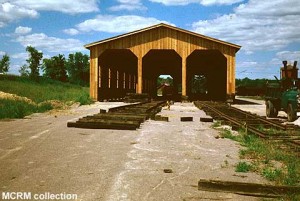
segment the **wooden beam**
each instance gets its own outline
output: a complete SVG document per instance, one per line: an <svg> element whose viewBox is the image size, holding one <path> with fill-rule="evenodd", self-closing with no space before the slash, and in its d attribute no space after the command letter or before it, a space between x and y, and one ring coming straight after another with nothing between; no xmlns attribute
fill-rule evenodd
<svg viewBox="0 0 300 201"><path fill-rule="evenodd" d="M142 80L143 82L142 77L142 58L140 55L138 58L138 76L137 89L137 93L140 93L141 95L142 91L142 86L143 88L142 84Z"/></svg>
<svg viewBox="0 0 300 201"><path fill-rule="evenodd" d="M185 122L188 121L193 121L193 117L181 117L180 120Z"/></svg>
<svg viewBox="0 0 300 201"><path fill-rule="evenodd" d="M263 184L253 183L235 182L229 181L211 180L201 179L198 183L198 190L206 191L219 192L226 192L239 194L246 195L264 197L279 197L288 194L300 194L300 186L278 186Z"/></svg>
<svg viewBox="0 0 300 201"><path fill-rule="evenodd" d="M182 96L186 96L187 95L186 92L186 57L183 57L182 60Z"/></svg>

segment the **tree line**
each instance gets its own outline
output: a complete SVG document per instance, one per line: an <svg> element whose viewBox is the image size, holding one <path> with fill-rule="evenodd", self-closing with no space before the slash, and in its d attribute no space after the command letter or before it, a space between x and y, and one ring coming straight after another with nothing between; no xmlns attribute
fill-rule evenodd
<svg viewBox="0 0 300 201"><path fill-rule="evenodd" d="M35 80L40 77L40 71L44 72L42 76L52 79L64 82L68 82L85 86L89 86L89 56L80 52L73 53L69 54L67 59L63 54L59 54L50 58L43 58L43 53L39 51L35 48L31 46L27 46L26 50L28 53L29 57L26 61L27 63L21 66L19 70L20 76L25 76ZM6 53L0 61L0 73L7 73L9 69L10 62L10 58Z"/></svg>

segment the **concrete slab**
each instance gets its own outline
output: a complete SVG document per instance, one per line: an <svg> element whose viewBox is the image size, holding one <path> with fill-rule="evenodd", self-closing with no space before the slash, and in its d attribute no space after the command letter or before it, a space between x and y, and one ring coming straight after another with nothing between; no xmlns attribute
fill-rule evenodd
<svg viewBox="0 0 300 201"><path fill-rule="evenodd" d="M176 103L168 110L162 110L161 115L169 118L169 122L165 122L149 120L145 122L141 128L135 131L96 130L71 128L66 128L66 122L78 117L98 113L100 109L107 109L114 106L122 105L124 103L98 103L88 106L83 106L67 111L45 114L34 115L25 119L10 121L0 121L0 192L12 192L17 191L37 193L70 193L78 195L78 200L89 201L101 200L109 201L128 200L133 201L150 200L185 201L198 200L257 200L257 198L241 196L229 193L217 193L198 191L197 186L199 179L224 179L231 181L246 181L258 183L268 183L258 175L251 173L236 173L233 166L239 161L238 154L239 146L236 142L226 139L216 139L217 131L210 128L213 123L205 123L197 121L185 122L180 121L180 116L191 116L195 119L206 116L203 111L198 110L192 103ZM167 169L173 170L167 174L163 171Z"/></svg>
<svg viewBox="0 0 300 201"><path fill-rule="evenodd" d="M199 110L190 103L175 103L170 110L165 109L158 114L169 117L169 122L164 122L148 121L144 123L143 128L138 135L131 151L127 153L128 159L119 173L115 178L114 183L111 190L108 194L107 200L111 201L116 200L165 200L169 201L180 200L223 200L227 199L236 200L256 200L256 198L237 195L229 193L224 193L206 192L197 190L197 183L200 178L213 179L224 179L234 181L265 182L261 177L252 173L247 173L239 174L234 171L234 166L239 160L238 155L239 145L232 141L227 139L214 139L217 131L210 128L211 123L195 122L180 122L180 116L184 114L198 119L205 116L204 112ZM172 170L172 173L165 173L165 169Z"/></svg>

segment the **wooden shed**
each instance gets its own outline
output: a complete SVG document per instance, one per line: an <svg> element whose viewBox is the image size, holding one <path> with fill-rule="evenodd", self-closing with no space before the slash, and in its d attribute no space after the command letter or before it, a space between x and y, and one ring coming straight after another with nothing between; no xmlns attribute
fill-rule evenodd
<svg viewBox="0 0 300 201"><path fill-rule="evenodd" d="M161 75L168 75L172 76L174 85L178 90L178 95L184 97L189 97L193 96L191 88L193 79L195 75L204 75L207 79L207 94L210 99L215 99L222 100L235 95L235 56L241 46L216 39L165 24L158 24L153 26L114 37L85 45L86 48L90 50L90 95L95 100L111 99L124 97L126 93L130 92L137 93L148 93L151 97L156 97L156 87L157 78Z"/></svg>

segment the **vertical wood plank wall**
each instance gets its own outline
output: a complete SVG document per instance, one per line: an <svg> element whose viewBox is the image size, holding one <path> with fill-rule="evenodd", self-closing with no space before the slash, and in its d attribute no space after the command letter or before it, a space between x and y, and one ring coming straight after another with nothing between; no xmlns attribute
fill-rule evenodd
<svg viewBox="0 0 300 201"><path fill-rule="evenodd" d="M173 49L181 56L183 61L182 64L186 65L186 58L195 50L218 50L227 58L227 95L231 95L235 93L235 55L237 51L237 48L228 45L224 43L220 43L216 41L212 41L205 38L201 38L190 34L164 27L157 27L159 28L149 30L113 40L90 47L90 94L93 99L97 100L98 96L98 57L107 49L129 49L138 57L138 74L137 81L138 81L137 90L138 94L142 92L142 58L152 49ZM184 66L182 70L183 75L182 80L183 96L184 94L186 78L184 74Z"/></svg>

